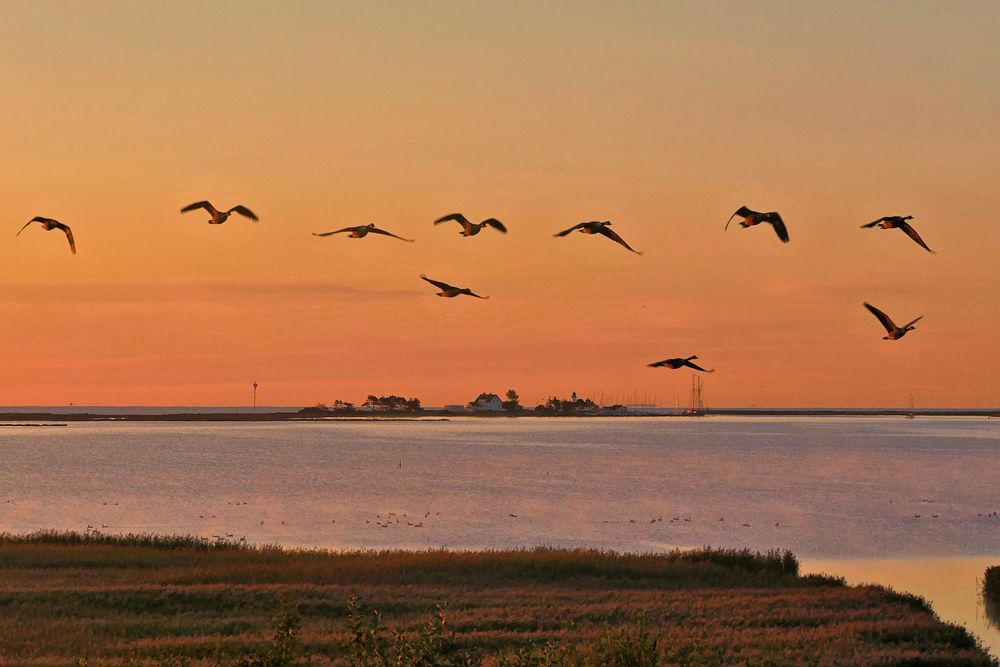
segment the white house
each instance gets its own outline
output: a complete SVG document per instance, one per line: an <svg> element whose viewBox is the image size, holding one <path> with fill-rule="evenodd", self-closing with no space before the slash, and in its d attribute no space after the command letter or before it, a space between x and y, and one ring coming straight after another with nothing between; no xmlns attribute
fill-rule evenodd
<svg viewBox="0 0 1000 667"><path fill-rule="evenodd" d="M492 393L483 393L474 401L469 403L466 408L468 411L482 412L503 411L503 406L500 397Z"/></svg>

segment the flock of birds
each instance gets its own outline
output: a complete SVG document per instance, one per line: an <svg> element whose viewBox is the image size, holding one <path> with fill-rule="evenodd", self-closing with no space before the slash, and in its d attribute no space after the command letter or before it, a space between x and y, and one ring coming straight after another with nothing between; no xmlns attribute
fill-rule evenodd
<svg viewBox="0 0 1000 667"><path fill-rule="evenodd" d="M748 228L764 223L769 223L782 243L789 243L789 232L778 211L761 212L742 206L727 220L725 230L736 217L742 218L739 227ZM582 222L554 234L555 237L565 237L575 231L587 235L600 235L622 246L630 252L641 255L611 228L612 223L606 220ZM220 210L205 200L192 203L180 209L181 214L202 209L210 215L208 224L222 225L235 213L255 222L259 220L258 216L244 205L236 205L226 210ZM508 229L500 220L491 217L474 224L461 213L452 213L436 219L432 224L437 225L454 222L461 226L460 236L466 237L476 236L487 227L506 234ZM913 216L886 216L861 226L861 228L899 229L928 252L933 253L909 222ZM898 340L915 328L922 315L901 326L896 325L887 313L864 301L863 306L871 312L886 330L885 340ZM348 238L361 239L371 234L391 237L406 242L415 241L380 228L373 223L313 234L318 237L328 237L345 233ZM33 223L37 223L46 231L59 230L65 234L72 253L76 255L76 245L72 230L68 225L51 218L36 216L30 220L18 231L17 236ZM420 278L438 289L437 297L452 298L464 295L480 299L489 299L465 287L458 287L420 274ZM686 367L703 372L715 372L692 362L697 356L666 359L649 364L648 367L676 369Z"/></svg>
<svg viewBox="0 0 1000 667"><path fill-rule="evenodd" d="M440 511L425 511L414 513L386 511L372 516L366 513L349 517L342 517L338 527L346 526L347 531L363 527L429 529L443 528L443 523L456 518L442 515ZM682 527L687 524L706 526L723 523L748 529L755 525L744 519L735 519L728 522L725 516L679 514L665 521L662 514L645 519L626 516L613 519L592 519L602 525L635 525L663 523L673 526ZM257 518L237 518L231 512L221 517L216 514L198 514L198 523L209 523L217 531L221 520L236 526L232 530L250 530L252 539L259 540L266 522ZM952 513L949 517L939 512L927 513L919 511L912 514L912 518L949 519L953 521L971 521L971 514ZM248 537L224 530L210 534L210 538L217 541L247 543ZM87 523L84 534L105 535L109 529L123 529L103 522ZM1000 519L1000 511L982 511L976 513L975 520L991 520ZM287 530L303 521L311 521L298 516L299 522L271 521L270 526L285 526ZM507 512L507 519L538 520L538 517ZM791 522L776 520L772 526L793 529L802 525ZM250 507L250 501L243 500L234 502L228 501L226 505ZM936 504L936 499L920 498L919 504ZM502 518L503 510L497 509L493 520L499 522ZM770 526L770 520L761 519L755 524L759 526ZM899 520L904 520L904 513L892 515ZM101 504L105 506L120 504L105 501ZM330 519L328 524L338 524L337 519ZM887 504L894 504L894 500L890 497ZM204 529L200 534L209 535ZM6 503L13 503L12 499L7 499Z"/></svg>

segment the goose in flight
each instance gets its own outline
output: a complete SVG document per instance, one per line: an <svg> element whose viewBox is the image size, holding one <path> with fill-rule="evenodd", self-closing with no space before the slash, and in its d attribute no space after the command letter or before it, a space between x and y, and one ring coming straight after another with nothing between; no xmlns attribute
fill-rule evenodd
<svg viewBox="0 0 1000 667"><path fill-rule="evenodd" d="M888 315L866 302L864 302L864 306L876 317L886 330L888 335L883 337L884 340L897 340L902 337L910 330L915 329L914 324L923 318L923 314L902 327L897 326Z"/></svg>
<svg viewBox="0 0 1000 667"><path fill-rule="evenodd" d="M738 216L744 218L739 227L747 228L765 222L770 223L773 227L780 240L785 243L789 242L789 237L786 226L778 212L774 211L765 213L752 210L745 206L741 206L731 217L727 222L725 228L727 229L732 219Z"/></svg>
<svg viewBox="0 0 1000 667"><path fill-rule="evenodd" d="M477 224L470 222L462 213L454 213L442 217L434 221L435 225L451 221L456 221L462 226L463 230L460 234L462 236L473 236L477 234L486 226L492 227L502 233L506 233L507 229L502 222L495 218L488 218Z"/></svg>
<svg viewBox="0 0 1000 667"><path fill-rule="evenodd" d="M579 223L570 228L555 234L554 237L563 237L576 230L584 234L600 234L620 244L630 251L640 255L643 253L635 250L630 246L615 232L609 228L612 223L609 221L591 221Z"/></svg>
<svg viewBox="0 0 1000 667"><path fill-rule="evenodd" d="M691 356L686 358L672 358L648 364L649 367L667 367L673 369L677 369L686 366L702 372L711 373L715 371L715 369L705 369L691 362L692 360L697 359L697 356Z"/></svg>
<svg viewBox="0 0 1000 667"><path fill-rule="evenodd" d="M62 230L65 234L72 252L75 256L76 250L74 237L71 228L67 225L56 220L39 216L36 216L27 222L19 231L16 236L18 236L30 225L35 222L40 223L44 230L49 231L56 229Z"/></svg>
<svg viewBox="0 0 1000 667"><path fill-rule="evenodd" d="M370 233L384 235L388 236L408 242L413 242L413 239L409 239L398 236L387 231L377 228L375 224L369 224L360 226L348 227L334 231L322 233L313 233L314 236L321 237L327 237L336 234L349 232L349 238L363 238Z"/></svg>
<svg viewBox="0 0 1000 667"><path fill-rule="evenodd" d="M250 210L242 205L237 205L225 211L220 211L207 201L200 201L188 205L181 209L181 213L187 212L201 208L209 212L212 218L207 223L216 225L225 223L229 217L234 212L244 216L255 222L258 222L258 217Z"/></svg>
<svg viewBox="0 0 1000 667"><path fill-rule="evenodd" d="M897 228L901 230L915 242L929 252L936 255L936 252L930 249L925 243L913 227L906 221L912 219L913 215L905 216L887 216L861 226L863 228L871 228L877 226L882 229L888 229Z"/></svg>
<svg viewBox="0 0 1000 667"><path fill-rule="evenodd" d="M433 280L421 273L420 278L429 283L442 290L436 294L440 297L452 298L461 295L467 295L482 299L488 299L488 296L484 297L474 293L468 288L459 288L440 281Z"/></svg>

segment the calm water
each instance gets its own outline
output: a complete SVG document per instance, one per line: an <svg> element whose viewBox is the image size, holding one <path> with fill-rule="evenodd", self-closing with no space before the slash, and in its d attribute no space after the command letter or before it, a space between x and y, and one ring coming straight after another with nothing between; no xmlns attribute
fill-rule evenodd
<svg viewBox="0 0 1000 667"><path fill-rule="evenodd" d="M702 545L792 549L808 569L841 574L851 580L885 583L930 597L941 616L966 624L999 653L1000 633L984 619L975 585L988 563L1000 564L1000 421L969 418L714 418L696 419L456 419L449 421L256 423L72 423L64 427L0 428L0 530L19 532L53 528L219 535L294 546L500 548L525 545L592 546L631 551Z"/></svg>

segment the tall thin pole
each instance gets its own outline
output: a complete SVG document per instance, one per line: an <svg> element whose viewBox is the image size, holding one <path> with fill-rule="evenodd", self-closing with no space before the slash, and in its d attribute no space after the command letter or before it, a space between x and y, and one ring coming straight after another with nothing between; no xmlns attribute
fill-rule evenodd
<svg viewBox="0 0 1000 667"><path fill-rule="evenodd" d="M253 391L253 412L256 412L256 405L257 401L256 397L258 385L259 384L255 381L252 385Z"/></svg>

